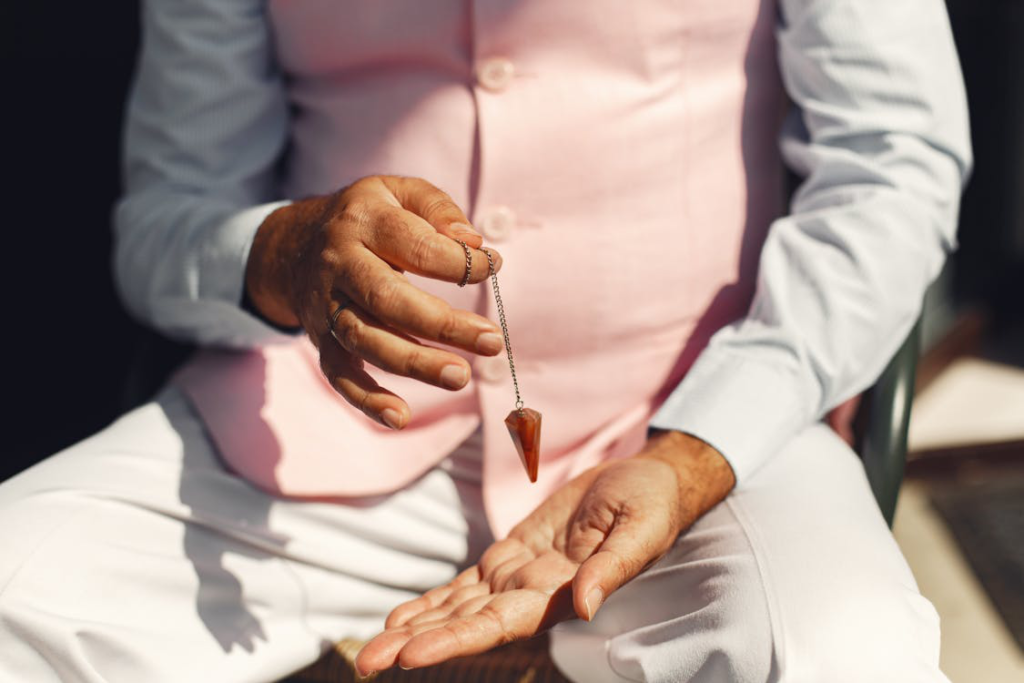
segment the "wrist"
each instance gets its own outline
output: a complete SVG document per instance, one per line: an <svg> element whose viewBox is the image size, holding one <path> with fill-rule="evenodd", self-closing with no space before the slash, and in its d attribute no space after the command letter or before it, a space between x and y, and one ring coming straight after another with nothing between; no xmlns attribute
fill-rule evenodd
<svg viewBox="0 0 1024 683"><path fill-rule="evenodd" d="M316 219L323 215L325 203L328 198L315 197L295 202L279 208L267 216L257 230L251 246L246 266L243 304L271 324L280 328L297 328L301 324L294 305L295 276L296 264L304 250Z"/></svg>
<svg viewBox="0 0 1024 683"><path fill-rule="evenodd" d="M735 487L736 479L733 470L723 455L712 446L694 436L674 430L652 430L644 449L636 456L658 460L670 466L676 475L681 503L681 530L687 528L708 510L721 501Z"/></svg>

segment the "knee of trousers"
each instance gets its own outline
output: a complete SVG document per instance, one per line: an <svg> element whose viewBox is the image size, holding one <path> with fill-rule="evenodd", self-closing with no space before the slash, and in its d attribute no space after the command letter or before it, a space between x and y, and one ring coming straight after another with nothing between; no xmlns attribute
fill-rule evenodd
<svg viewBox="0 0 1024 683"><path fill-rule="evenodd" d="M790 634L782 633L784 640L777 647L783 681L828 681L838 683L871 681L877 683L946 682L946 678L939 670L939 617L932 604L913 587L892 584L867 586L860 592L836 596L836 600L821 606Z"/></svg>
<svg viewBox="0 0 1024 683"><path fill-rule="evenodd" d="M0 570L0 680L58 681L62 679L49 663L71 648L71 643L56 634L70 629L52 605L45 603L45 585L39 590L40 579L29 563L33 558L46 553L51 537L72 521L81 518L82 510L72 498L59 493L18 490L6 481L0 488ZM74 568L73 558L68 558L67 564L59 570L68 571Z"/></svg>
<svg viewBox="0 0 1024 683"><path fill-rule="evenodd" d="M777 605L780 614L770 614L763 596L753 584L733 584L729 592L719 592L701 608L671 617L644 619L648 624L595 641L590 656L603 649L615 681L763 682L820 683L948 682L939 669L939 620L933 606L913 588L900 586L876 587L842 597L811 610L802 609L797 623L789 605ZM658 609L634 600L633 613L654 612Z"/></svg>
<svg viewBox="0 0 1024 683"><path fill-rule="evenodd" d="M772 627L762 595L757 590L746 591L735 587L729 596L721 595L701 609L660 620L656 623L617 635L609 639L607 653L609 665L623 679L634 681L686 681L690 683L709 683L724 681L740 683L769 681L773 666Z"/></svg>
<svg viewBox="0 0 1024 683"><path fill-rule="evenodd" d="M767 602L756 564L748 554L726 553L714 558L706 557L687 563L685 572L675 571L680 559L670 555L618 591L602 606L592 623L574 622L560 626L552 635L552 654L559 667L573 680L593 682L606 681L621 683L625 681L711 683L726 681L737 683L769 681L773 667L773 630Z"/></svg>

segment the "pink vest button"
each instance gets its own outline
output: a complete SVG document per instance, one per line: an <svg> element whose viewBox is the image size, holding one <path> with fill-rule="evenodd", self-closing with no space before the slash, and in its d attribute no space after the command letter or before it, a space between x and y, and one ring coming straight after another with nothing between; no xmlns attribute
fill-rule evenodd
<svg viewBox="0 0 1024 683"><path fill-rule="evenodd" d="M476 71L477 81L480 86L489 91L497 93L505 90L511 82L515 71L513 63L505 58L497 57L482 61L477 67Z"/></svg>
<svg viewBox="0 0 1024 683"><path fill-rule="evenodd" d="M483 381L494 383L504 380L509 373L508 366L508 361L505 355L501 355L479 359L476 364L479 378Z"/></svg>
<svg viewBox="0 0 1024 683"><path fill-rule="evenodd" d="M516 218L514 213L510 208L503 206L498 206L490 209L483 218L481 227L483 231L484 236L493 241L500 241L508 238L516 222Z"/></svg>

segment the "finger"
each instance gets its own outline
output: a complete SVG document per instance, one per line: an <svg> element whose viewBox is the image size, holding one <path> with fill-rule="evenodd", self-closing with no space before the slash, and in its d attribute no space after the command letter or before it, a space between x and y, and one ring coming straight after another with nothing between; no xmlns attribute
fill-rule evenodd
<svg viewBox="0 0 1024 683"><path fill-rule="evenodd" d="M343 272L339 273L334 285L359 306L385 325L413 336L485 355L495 355L504 349L504 343L498 327L486 318L468 311L456 309L442 299L422 291L367 250L362 258L348 260Z"/></svg>
<svg viewBox="0 0 1024 683"><path fill-rule="evenodd" d="M490 268L486 253L480 249L480 240L470 241L465 235L449 236L439 231L427 221L410 211L396 207L378 210L373 222L362 231L363 242L368 249L396 268L423 276L455 283L464 282L467 262L466 251L458 241L465 242L470 253L470 276L466 283L479 283L489 276ZM503 262L499 252L489 247L496 272L500 271Z"/></svg>
<svg viewBox="0 0 1024 683"><path fill-rule="evenodd" d="M412 636L406 627L388 630L376 636L364 645L357 655L354 662L357 670L364 678L375 672L382 671L391 667L396 663L400 651Z"/></svg>
<svg viewBox="0 0 1024 683"><path fill-rule="evenodd" d="M487 574L487 582L494 592L502 592L509 585L509 581L516 572L536 558L534 554L524 547L520 552L503 562L494 566Z"/></svg>
<svg viewBox="0 0 1024 683"><path fill-rule="evenodd" d="M480 573L477 566L473 566L460 573L457 577L447 584L430 590L419 597L401 604L392 610L385 623L385 628L390 629L401 626L413 617L424 611L438 607L454 592L466 586L473 585L480 582Z"/></svg>
<svg viewBox="0 0 1024 683"><path fill-rule="evenodd" d="M542 554L535 559L518 568L507 577L502 591L508 592L523 588L551 595L567 590L571 585L572 580L580 566L559 552L550 551Z"/></svg>
<svg viewBox="0 0 1024 683"><path fill-rule="evenodd" d="M596 552L580 566L573 581L573 606L577 615L589 622L603 603L607 596L635 577L652 561L661 555L665 549L655 542L646 525L623 523L614 527Z"/></svg>
<svg viewBox="0 0 1024 683"><path fill-rule="evenodd" d="M463 388L469 381L470 365L461 357L451 352L426 346L415 339L399 332L385 327L366 312L352 305L344 309L337 317L332 332L334 339L348 352L390 373L413 378L445 389L456 390Z"/></svg>
<svg viewBox="0 0 1024 683"><path fill-rule="evenodd" d="M517 591L499 595L481 609L472 614L451 620L438 628L432 628L415 635L400 649L397 660L402 668L418 668L435 664L452 658L480 653L510 642L533 636L548 626L544 618L548 608L549 597L528 591Z"/></svg>
<svg viewBox="0 0 1024 683"><path fill-rule="evenodd" d="M319 341L321 370L333 388L351 404L376 422L393 429L400 429L406 425L410 417L410 411L406 402L393 393L381 387L362 367L362 361L343 349L328 334Z"/></svg>
<svg viewBox="0 0 1024 683"><path fill-rule="evenodd" d="M452 617L460 618L469 616L475 614L483 609L494 600L494 595L489 592L475 596L464 601L453 607L449 614Z"/></svg>
<svg viewBox="0 0 1024 683"><path fill-rule="evenodd" d="M467 603L472 603L481 598L490 599L492 589L485 583L477 583L454 591L446 600L437 607L423 612L406 621L404 625L413 626L424 622L438 620L453 614L463 614Z"/></svg>
<svg viewBox="0 0 1024 683"><path fill-rule="evenodd" d="M449 623L450 619L446 618L437 620L426 621L413 625L407 625L387 630L371 639L360 651L356 658L356 666L364 675L371 671L378 671L389 668L395 664L401 650L413 637L426 632L444 627Z"/></svg>
<svg viewBox="0 0 1024 683"><path fill-rule="evenodd" d="M490 580L495 569L509 560L524 552L532 552L523 542L513 538L506 538L492 544L481 556L477 564L482 578L486 581Z"/></svg>
<svg viewBox="0 0 1024 683"><path fill-rule="evenodd" d="M464 213L449 195L425 180L419 178L387 176L383 178L384 183L405 209L419 216L433 227L436 231L453 239L460 239L466 242L470 247L479 248L482 243L482 236L473 229Z"/></svg>

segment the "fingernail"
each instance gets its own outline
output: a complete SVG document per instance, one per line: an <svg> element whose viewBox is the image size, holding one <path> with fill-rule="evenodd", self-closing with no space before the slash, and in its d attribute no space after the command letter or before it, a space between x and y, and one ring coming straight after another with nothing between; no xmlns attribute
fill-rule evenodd
<svg viewBox="0 0 1024 683"><path fill-rule="evenodd" d="M584 601L587 609L587 621L591 621L603 602L604 596L602 589L599 587L595 587L589 591Z"/></svg>
<svg viewBox="0 0 1024 683"><path fill-rule="evenodd" d="M468 235L482 237L482 235L473 229L470 225L463 223L450 223L449 228L457 235L463 234Z"/></svg>
<svg viewBox="0 0 1024 683"><path fill-rule="evenodd" d="M386 409L382 411L381 416L384 422L391 428L397 430L401 428L401 421L402 419L400 413L392 409Z"/></svg>
<svg viewBox="0 0 1024 683"><path fill-rule="evenodd" d="M469 380L468 371L465 367L458 365L448 365L443 368L440 376L442 384L446 387L452 389L458 389L463 387Z"/></svg>
<svg viewBox="0 0 1024 683"><path fill-rule="evenodd" d="M504 348L504 342L502 337L495 333L488 332L482 334L477 337L475 346L478 352L488 354L496 354Z"/></svg>
<svg viewBox="0 0 1024 683"><path fill-rule="evenodd" d="M372 670L364 672L357 663L353 662L357 679L360 680L365 680L377 673L376 670ZM358 660L358 652L356 658Z"/></svg>

